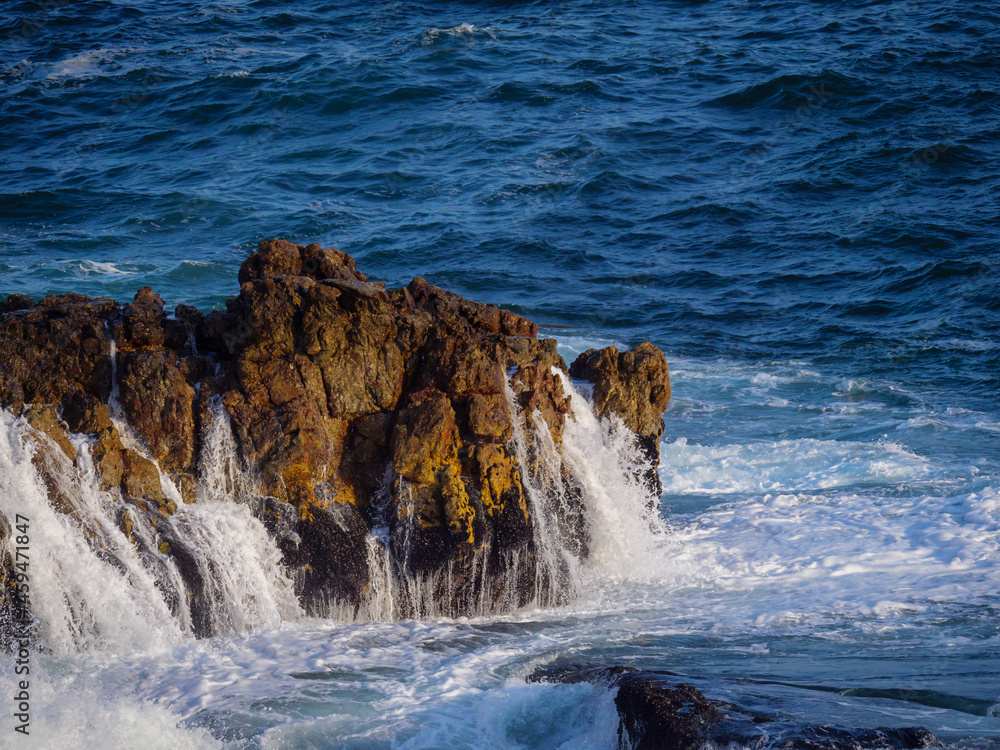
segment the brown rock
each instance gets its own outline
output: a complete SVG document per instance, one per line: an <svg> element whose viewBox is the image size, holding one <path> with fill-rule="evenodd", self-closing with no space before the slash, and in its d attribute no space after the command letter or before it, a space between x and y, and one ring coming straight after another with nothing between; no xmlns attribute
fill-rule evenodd
<svg viewBox="0 0 1000 750"><path fill-rule="evenodd" d="M63 397L61 406L63 418L72 432L79 433L95 434L110 429L112 425L108 406L93 396L83 392L77 391Z"/></svg>
<svg viewBox="0 0 1000 750"><path fill-rule="evenodd" d="M144 348L160 348L164 342L164 302L159 296L154 294L150 287L143 287L136 293L133 303L126 306L119 326L117 326L116 341L120 349L126 351Z"/></svg>
<svg viewBox="0 0 1000 750"><path fill-rule="evenodd" d="M239 275L240 284L281 275L306 276L319 280L326 279L339 279L365 282L368 277L357 271L354 260L347 254L334 249L323 249L316 243L306 246L298 245L284 240L276 239L260 243L258 249L241 267Z"/></svg>
<svg viewBox="0 0 1000 750"><path fill-rule="evenodd" d="M19 411L25 402L36 404L58 404L64 394L82 391L106 401L111 389L110 339L107 334L106 323L120 309L110 300L94 300L78 295L49 296L32 307L21 307L0 316L0 405Z"/></svg>
<svg viewBox="0 0 1000 750"><path fill-rule="evenodd" d="M123 494L128 498L140 499L144 498L156 502L163 513L170 514L177 510L174 502L163 495L159 474L154 464L134 451L126 448L122 453L123 473L121 486Z"/></svg>
<svg viewBox="0 0 1000 750"><path fill-rule="evenodd" d="M161 350L144 350L119 354L119 376L120 400L124 416L142 438L154 458L164 470L172 473L192 469L195 457L194 391L176 365L176 360L169 354Z"/></svg>
<svg viewBox="0 0 1000 750"><path fill-rule="evenodd" d="M19 409L31 402L33 424L75 458L66 430L93 435L91 451L103 488L120 491L129 504L126 532L151 566L162 565L160 546L177 562L196 610L195 632L210 633L210 587L180 535L170 536L174 504L163 496L156 464L125 446L109 415L113 363L117 368L118 404L125 422L189 503L197 497L197 462L218 398L229 413L239 458L258 479L275 532L306 608L319 613L333 601L357 605L368 584L366 535L371 527L389 525L395 564L438 582L440 596L455 596L444 610L463 615L483 601L528 602L538 582L525 475L558 483L568 509L560 522L578 555L586 555L586 528L572 508L582 504L569 476L547 477L539 461L542 446L559 447L570 404L553 369L567 369L552 340L536 340L537 325L516 313L469 301L418 278L397 291L369 281L345 252L270 239L240 267L240 293L208 316L181 304L168 319L162 299L144 287L127 306L70 294L34 302L13 296L0 305L0 406ZM623 410L623 417L651 434L663 396L652 387L668 380L655 355L638 347L634 352L596 360L590 369L605 386L600 409ZM512 440L517 431L527 437L529 466L520 466ZM157 528L162 537L153 542L136 526ZM402 602L403 611L419 615L414 602ZM648 405L632 404L635 393L644 394ZM110 357L112 335L118 350L115 364ZM517 592L503 591L503 581L513 581Z"/></svg>
<svg viewBox="0 0 1000 750"><path fill-rule="evenodd" d="M664 430L662 416L670 401L671 389L667 362L662 352L651 343L645 342L630 350L621 353L614 346L599 350L591 349L579 355L570 368L570 376L594 383L593 402L595 411L601 418L615 413L622 419L626 427L638 435L639 443L649 462L645 477L650 490L658 496L663 489L657 472L659 460L659 442Z"/></svg>
<svg viewBox="0 0 1000 750"><path fill-rule="evenodd" d="M391 443L392 466L397 478L392 489L396 511L395 532L399 537L408 539L408 564L418 569L435 568L460 551L460 545L472 545L476 542L473 524L476 514L463 480L459 452L462 447L454 410L448 397L437 389L429 388L412 396L408 407L399 412Z"/></svg>
<svg viewBox="0 0 1000 750"><path fill-rule="evenodd" d="M468 400L468 422L471 433L477 438L498 441L508 441L512 436L512 426L510 414L506 399L503 394L490 394L486 395L475 393Z"/></svg>
<svg viewBox="0 0 1000 750"><path fill-rule="evenodd" d="M561 443L566 414L570 411L570 399L563 393L561 381L552 371L553 367L566 371L564 360L556 351L556 341L552 339L540 340L522 340L512 353L510 362L518 366L511 379L520 410L525 421L525 428L529 431L533 429L533 419L536 412L544 419L554 442Z"/></svg>
<svg viewBox="0 0 1000 750"><path fill-rule="evenodd" d="M55 407L49 405L33 404L24 414L30 426L49 437L63 451L70 461L75 461L77 457L77 450L70 441L66 430L60 425Z"/></svg>
<svg viewBox="0 0 1000 750"><path fill-rule="evenodd" d="M92 448L92 454L99 477L99 483L102 489L108 490L117 488L121 485L124 468L123 452L124 448L117 429L110 426L97 433L95 442Z"/></svg>

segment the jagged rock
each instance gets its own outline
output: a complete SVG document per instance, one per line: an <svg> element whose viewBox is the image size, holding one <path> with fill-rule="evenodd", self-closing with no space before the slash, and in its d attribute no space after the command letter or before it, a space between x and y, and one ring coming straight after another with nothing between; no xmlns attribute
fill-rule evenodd
<svg viewBox="0 0 1000 750"><path fill-rule="evenodd" d="M63 419L71 431L77 433L97 434L112 429L109 407L92 395L77 391L66 396L62 399L61 410Z"/></svg>
<svg viewBox="0 0 1000 750"><path fill-rule="evenodd" d="M458 455L460 443L455 413L447 396L431 386L411 396L408 407L399 412L393 434L391 460L396 477L394 487L396 506L394 535L398 540L410 539L405 562L416 571L441 566L456 546L475 544L475 534L473 528L476 512L470 501Z"/></svg>
<svg viewBox="0 0 1000 750"><path fill-rule="evenodd" d="M686 750L700 745L707 737L711 728L723 721L725 715L692 686L684 684L668 687L642 677L628 677L620 682L615 702L621 721L622 746L642 750Z"/></svg>
<svg viewBox="0 0 1000 750"><path fill-rule="evenodd" d="M50 438L63 451L70 461L76 461L77 451L71 442L67 433L59 423L59 419L54 406L50 405L34 404L25 411L25 418L32 427Z"/></svg>
<svg viewBox="0 0 1000 750"><path fill-rule="evenodd" d="M120 320L116 321L115 330L115 339L120 351L130 351L146 348L159 348L163 346L165 337L163 321L164 315L164 301L148 287L143 287L136 293L133 303L126 305Z"/></svg>
<svg viewBox="0 0 1000 750"><path fill-rule="evenodd" d="M14 310L4 313L0 319L0 403L19 413L24 403L39 404L57 404L65 394L80 391L94 396L106 402L110 394L112 368L109 355L111 341L106 329L106 322L118 313L119 307L111 300L91 299L78 294L48 297L29 307L24 307L21 301L14 301Z"/></svg>
<svg viewBox="0 0 1000 750"><path fill-rule="evenodd" d="M327 507L315 509L308 518L300 519L297 531L298 543L290 536L279 542L287 565L292 569L307 612L319 616L329 616L340 606L358 607L369 582L366 539L369 529L357 508L346 503L333 503Z"/></svg>
<svg viewBox="0 0 1000 750"><path fill-rule="evenodd" d="M176 509L172 501L164 497L161 486L159 474L156 467L152 462L130 449L126 449L121 453L123 467L121 485L122 492L126 498L139 499L147 499L156 502L163 512L172 513Z"/></svg>
<svg viewBox="0 0 1000 750"><path fill-rule="evenodd" d="M351 257L336 250L273 239L261 244L239 269L240 293L208 316L181 304L168 316L162 299L146 286L126 305L74 295L53 296L36 303L15 295L0 304L0 405L20 413L29 403L31 423L57 443L70 461L80 461L67 432L86 433L101 486L131 503L119 524L149 559L174 556L194 601L209 594L188 551L168 534L176 508L161 487L160 470L173 479L186 503L198 498L196 472L205 452L204 435L219 400L228 412L239 457L259 481L262 500L253 500L256 514L275 536L307 611L321 612L340 605L357 606L370 582L366 537L375 526L388 529L394 563L455 600L440 610L463 614L467 603L502 599L509 607L530 601L538 584L527 481L551 485L562 499L557 526L570 549L584 557L589 549L581 493L566 470L544 465L543 451L558 450L571 405L554 370L567 371L553 340L537 340L537 325L513 312L469 301L418 278L402 289L388 290L359 271ZM647 343L628 353L597 356L582 369L597 380L600 413L617 412L655 448L669 391L665 359ZM160 534L162 545L137 538L135 522ZM207 634L213 625L202 617L195 630ZM518 434L529 444L523 451L513 445Z"/></svg>
<svg viewBox="0 0 1000 750"><path fill-rule="evenodd" d="M185 380L172 356L165 356L160 351L148 351L123 352L118 355L118 374L122 412L128 423L132 425L162 469L172 474L193 469L195 455L194 390Z"/></svg>
<svg viewBox="0 0 1000 750"><path fill-rule="evenodd" d="M591 349L579 355L568 371L572 377L593 382L593 402L595 411L601 418L613 413L621 417L626 427L638 436L640 446L648 459L648 466L644 474L646 484L657 497L662 493L662 485L657 472L659 461L659 442L664 430L662 416L670 401L671 391L667 361L661 350L648 342L644 342L630 350L621 352L613 346L598 350Z"/></svg>
<svg viewBox="0 0 1000 750"><path fill-rule="evenodd" d="M124 471L124 462L123 458L124 448L117 428L111 426L109 421L108 427L99 428L95 435L95 441L92 447L92 454L99 477L99 484L104 490L116 489L120 487Z"/></svg>
<svg viewBox="0 0 1000 750"><path fill-rule="evenodd" d="M368 278L365 274L357 271L355 261L347 254L335 249L326 249L315 243L305 246L295 244L285 240L276 239L262 242L257 250L241 267L238 278L241 285L252 281L264 279L275 276L306 276L318 279L337 279L351 281L366 282Z"/></svg>

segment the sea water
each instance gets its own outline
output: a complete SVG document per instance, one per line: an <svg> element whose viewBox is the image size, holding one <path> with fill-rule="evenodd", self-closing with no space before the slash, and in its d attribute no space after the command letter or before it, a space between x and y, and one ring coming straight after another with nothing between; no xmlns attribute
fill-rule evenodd
<svg viewBox="0 0 1000 750"><path fill-rule="evenodd" d="M367 610L376 621L305 618L290 595L272 544L240 498L252 491L228 449L221 414L202 502L179 511L176 532L204 541L203 569L218 572L220 636L197 640L162 571L121 543L112 511L85 470L65 476L120 565L109 567L62 517L47 510L20 423L2 415L0 508L31 510L36 598L48 651L32 655L31 747L262 748L616 747L614 692L600 686L539 684L525 679L542 665L625 665L672 671L710 695L768 715L851 727L925 725L953 744L1000 744L1000 469L997 107L998 13L989 3L659 3L300 3L236 2L7 3L1 11L0 295L77 292L126 300L147 283L169 302L219 308L237 289L236 270L258 240L273 236L340 247L373 277L398 286L419 275L474 299L502 304L550 327L568 361L585 348L652 340L668 354L674 394L662 443L660 516L650 520L629 481L619 433L581 413L567 429L564 459L587 474L594 557L578 569L571 603L468 618L394 621L388 594ZM5 708L0 747L24 747Z"/></svg>

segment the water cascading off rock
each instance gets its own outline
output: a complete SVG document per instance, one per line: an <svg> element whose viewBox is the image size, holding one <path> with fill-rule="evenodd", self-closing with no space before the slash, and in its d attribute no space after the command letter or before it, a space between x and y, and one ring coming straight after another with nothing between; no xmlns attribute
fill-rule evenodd
<svg viewBox="0 0 1000 750"><path fill-rule="evenodd" d="M162 609L171 611L179 630L206 636L265 623L303 611L322 616L389 619L502 611L530 604L555 605L573 596L577 568L589 553L592 533L584 468L563 456L564 429L580 404L564 388L566 364L532 322L507 310L471 302L417 278L403 289L387 290L358 271L352 258L338 251L274 240L263 243L239 270L240 293L208 316L183 305L167 316L162 300L146 287L127 305L69 294L33 302L15 294L0 304L0 405L6 409L5 428L30 444L21 455L11 446L7 460L38 479L33 486L63 526L102 554L113 573L126 562L152 581ZM656 347L645 343L631 352L589 351L574 364L573 375L593 379L597 412L636 432L632 482L652 487L669 386L666 360ZM226 533L242 536L253 580L231 580L205 547L220 547ZM84 502L72 499L81 479L88 476ZM83 532L96 523L112 540ZM226 509L239 507L234 527ZM7 516L17 504L3 499Z"/></svg>

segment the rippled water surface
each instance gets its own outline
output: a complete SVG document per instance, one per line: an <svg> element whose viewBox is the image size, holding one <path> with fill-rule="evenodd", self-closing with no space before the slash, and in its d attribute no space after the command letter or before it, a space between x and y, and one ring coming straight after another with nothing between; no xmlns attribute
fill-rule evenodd
<svg viewBox="0 0 1000 750"><path fill-rule="evenodd" d="M566 357L589 346L652 340L671 360L674 390L663 448L665 540L636 576L596 576L580 601L565 610L529 612L494 621L340 625L307 621L237 638L191 643L168 651L52 657L40 685L38 719L52 738L118 737L121 748L151 741L246 747L604 747L616 743L613 704L601 688L525 684L529 671L548 662L631 663L678 672L713 695L800 719L860 726L924 724L952 740L997 741L1000 692L1000 278L999 78L1000 10L989 2L579 2L575 3L77 2L6 2L0 10L0 296L74 291L126 300L148 283L169 302L216 308L238 290L235 271L260 239L276 236L340 247L369 275L397 286L417 277L528 314L564 342Z"/></svg>

